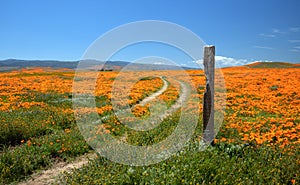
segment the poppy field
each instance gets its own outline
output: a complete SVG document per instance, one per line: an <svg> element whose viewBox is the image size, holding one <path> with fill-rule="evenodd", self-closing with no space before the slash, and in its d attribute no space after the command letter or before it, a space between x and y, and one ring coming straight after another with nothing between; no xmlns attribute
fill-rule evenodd
<svg viewBox="0 0 300 185"><path fill-rule="evenodd" d="M200 101L186 108L190 113L199 115L199 120L192 137L184 147L165 161L147 166L132 166L115 163L99 155L85 166L63 174L55 178L54 184L299 184L300 177L300 68L254 68L250 66L222 68L226 89L226 103L224 120L214 141L214 145L208 147L205 151L200 149L202 129L202 101L205 84L205 77L202 70L187 70L190 81L185 81L177 71L145 71L145 77L133 83L128 92L119 94L121 99L128 104L134 117L144 119L151 117L151 111L163 112L177 103L184 91L182 83L167 76L173 76L185 83L191 88L192 97ZM86 93L84 79L78 77L74 78L75 72L68 69L34 68L13 71L0 73L0 172L0 184L16 183L29 178L33 174L50 168L61 161L72 162L76 157L95 152L88 143L98 135L105 134L110 134L122 142L140 146L152 145L163 140L173 132L181 115L181 109L175 109L163 118L161 122L156 128L141 132L133 131L127 128L114 114L112 88L117 79L118 71L93 71L83 72L85 78L94 73L98 73L94 94L96 107L92 108L84 107L74 111L72 99L74 95L73 81L82 82L83 88L77 89L82 94ZM89 115L95 113L103 119L101 126L97 127L90 138L84 138L80 129L77 124L76 114ZM154 98L143 104L143 100L162 89L166 88ZM163 102L163 109L155 110L156 101ZM125 76L129 79L139 72L130 72ZM124 102L119 102L122 107Z"/></svg>

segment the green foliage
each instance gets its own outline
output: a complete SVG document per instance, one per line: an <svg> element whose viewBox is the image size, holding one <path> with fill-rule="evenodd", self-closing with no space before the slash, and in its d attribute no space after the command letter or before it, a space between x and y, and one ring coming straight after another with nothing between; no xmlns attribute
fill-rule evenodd
<svg viewBox="0 0 300 185"><path fill-rule="evenodd" d="M35 171L41 169L47 168L52 165L54 161L61 160L70 160L77 156L82 155L90 150L90 147L86 143L79 131L75 127L66 132L64 131L57 131L49 135L37 138L32 138L22 145L17 147L12 150L9 148L5 148L0 155L0 169L1 173L0 178L0 184L5 184L13 181L17 181L31 174Z"/></svg>
<svg viewBox="0 0 300 185"><path fill-rule="evenodd" d="M100 157L92 162L87 166L77 170L73 170L73 173L65 173L60 179L59 183L74 184L198 184L286 184L290 184L292 179L299 181L299 177L297 173L300 169L296 161L299 154L299 149L295 151L295 155L290 155L283 153L279 150L275 150L268 148L257 148L245 145L235 145L220 143L214 147L210 147L204 151L198 151L196 145L179 152L172 157L165 161L157 164L141 167L134 167L114 163Z"/></svg>
<svg viewBox="0 0 300 185"><path fill-rule="evenodd" d="M173 132L176 127L180 117L180 111L179 113L177 112L173 117L169 117L165 119L156 127L155 128L148 131L137 131L130 129L132 130L127 129L128 133L127 142L132 145L136 145L143 146L151 145L159 142L165 139Z"/></svg>
<svg viewBox="0 0 300 185"><path fill-rule="evenodd" d="M29 109L23 109L15 110L11 112L0 112L0 120L1 120L0 124L1 128L0 133L0 149L5 146L20 144L21 140L26 140L32 137L36 137L52 133L56 129L62 129L69 128L75 124L75 119L73 115L68 113L63 113L55 107L42 109L38 107L33 107Z"/></svg>

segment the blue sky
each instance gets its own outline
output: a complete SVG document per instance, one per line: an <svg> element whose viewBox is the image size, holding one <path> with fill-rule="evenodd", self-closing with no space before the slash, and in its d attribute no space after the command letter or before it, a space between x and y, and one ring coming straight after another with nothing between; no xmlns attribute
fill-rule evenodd
<svg viewBox="0 0 300 185"><path fill-rule="evenodd" d="M216 46L216 60L223 65L240 65L258 60L265 61L284 61L300 63L300 1L296 0L247 0L243 1L237 0L211 0L207 1L195 0L186 1L162 0L101 0L97 1L69 0L54 0L48 1L28 0L24 1L10 0L0 0L0 59L14 58L19 59L44 59L67 60L79 60L89 46L99 37L113 28L133 21L152 20L170 21L185 27L195 33L207 43ZM148 55L155 55L154 44L148 48L144 46L138 49L130 48L112 59L129 61ZM188 59L178 55L166 54L161 57L176 56L186 64ZM170 52L168 48L162 50L158 46L155 50ZM140 52L142 49L153 52Z"/></svg>

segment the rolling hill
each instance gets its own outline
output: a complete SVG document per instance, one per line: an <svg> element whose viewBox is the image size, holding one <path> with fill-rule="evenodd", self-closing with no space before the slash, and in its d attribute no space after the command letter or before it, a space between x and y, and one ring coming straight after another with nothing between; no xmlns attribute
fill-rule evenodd
<svg viewBox="0 0 300 185"><path fill-rule="evenodd" d="M300 64L298 64L300 63L296 64L285 62L256 62L254 63L245 65L250 68L300 68Z"/></svg>

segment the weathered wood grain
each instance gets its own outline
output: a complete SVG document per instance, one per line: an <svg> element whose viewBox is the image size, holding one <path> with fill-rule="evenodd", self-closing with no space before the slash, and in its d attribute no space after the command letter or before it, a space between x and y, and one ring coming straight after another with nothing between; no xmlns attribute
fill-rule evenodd
<svg viewBox="0 0 300 185"><path fill-rule="evenodd" d="M215 46L205 46L204 49L204 57L203 61L204 67L204 71L206 78L206 87L204 95L203 106L203 141L206 143L213 144L214 138L214 83L215 63Z"/></svg>

